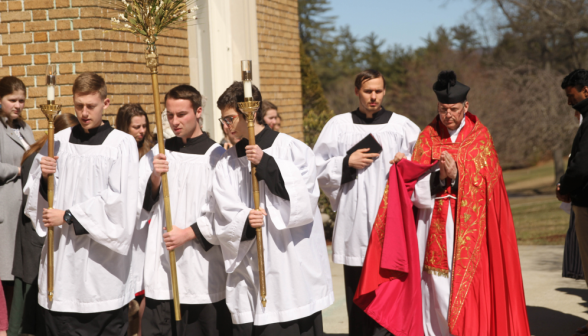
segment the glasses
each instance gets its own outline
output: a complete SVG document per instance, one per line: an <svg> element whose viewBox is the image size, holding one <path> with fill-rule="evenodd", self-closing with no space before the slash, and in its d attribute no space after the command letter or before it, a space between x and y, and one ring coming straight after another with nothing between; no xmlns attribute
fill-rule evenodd
<svg viewBox="0 0 588 336"><path fill-rule="evenodd" d="M232 126L233 124L238 122L238 115L233 115L235 116L229 116L222 118L217 119L224 125L227 126Z"/></svg>

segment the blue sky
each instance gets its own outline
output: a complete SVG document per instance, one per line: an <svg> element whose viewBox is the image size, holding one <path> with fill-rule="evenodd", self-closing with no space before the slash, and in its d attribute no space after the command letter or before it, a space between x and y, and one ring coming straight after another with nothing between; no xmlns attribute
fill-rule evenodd
<svg viewBox="0 0 588 336"><path fill-rule="evenodd" d="M433 34L438 26L451 27L461 23L475 25L477 21L472 13L473 9L477 8L479 12L484 13L488 5L481 6L479 1L473 0L346 0L331 0L332 14L337 16L336 26L349 25L354 35L362 37L374 32L381 38L385 39L387 45L392 46L398 44L404 47L416 48L424 45L423 39L429 34Z"/></svg>

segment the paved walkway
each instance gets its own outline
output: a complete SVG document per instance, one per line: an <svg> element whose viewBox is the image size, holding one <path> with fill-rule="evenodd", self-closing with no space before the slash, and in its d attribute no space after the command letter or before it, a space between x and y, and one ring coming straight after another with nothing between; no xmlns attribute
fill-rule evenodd
<svg viewBox="0 0 588 336"><path fill-rule="evenodd" d="M577 328L585 323L588 318L588 291L584 280L574 280L561 277L561 272L563 253L563 246L521 246L519 249L523 274L528 313L532 336L561 336L572 335ZM335 296L335 304L323 311L324 327L327 335L347 335L347 322L342 265L331 264L331 269L333 276Z"/></svg>

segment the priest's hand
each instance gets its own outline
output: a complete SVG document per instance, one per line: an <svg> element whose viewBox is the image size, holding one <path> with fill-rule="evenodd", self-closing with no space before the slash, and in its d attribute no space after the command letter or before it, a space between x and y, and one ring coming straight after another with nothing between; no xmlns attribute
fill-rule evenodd
<svg viewBox="0 0 588 336"><path fill-rule="evenodd" d="M399 152L399 153L396 154L393 160L390 161L390 164L396 164L406 157L404 153Z"/></svg>
<svg viewBox="0 0 588 336"><path fill-rule="evenodd" d="M251 210L248 218L249 220L250 226L253 228L259 228L263 226L263 217L268 215L264 209L259 209L261 210Z"/></svg>
<svg viewBox="0 0 588 336"><path fill-rule="evenodd" d="M258 145L249 145L245 147L247 159L254 165L258 165L263 157L264 153Z"/></svg>
<svg viewBox="0 0 588 336"><path fill-rule="evenodd" d="M167 250L173 250L183 245L187 242L191 240L196 238L194 231L190 226L184 229L180 229L174 225L172 231L163 234L163 239L166 246ZM167 227L163 227L163 231L167 231Z"/></svg>
<svg viewBox="0 0 588 336"><path fill-rule="evenodd" d="M42 174L43 179L47 179L50 174L54 174L56 172L57 162L58 156L54 156L53 158L47 156L43 156L40 162L40 163Z"/></svg>
<svg viewBox="0 0 588 336"><path fill-rule="evenodd" d="M455 161L451 155L445 150L441 155L439 163L440 167L440 175L441 181L448 177L454 181L457 176L457 166Z"/></svg>
<svg viewBox="0 0 588 336"><path fill-rule="evenodd" d="M351 154L349 158L349 166L352 168L360 170L360 169L364 169L370 166L375 158L379 157L379 154L375 153L366 153L371 149L366 148L364 149L360 149Z"/></svg>
<svg viewBox="0 0 588 336"><path fill-rule="evenodd" d="M568 195L564 195L560 194L560 185L559 182L556 188L556 196L559 201L566 203L570 203L571 201L571 197Z"/></svg>
<svg viewBox="0 0 588 336"><path fill-rule="evenodd" d="M45 209L47 208L43 209L43 214L42 219L45 227L51 227L60 226L65 223L64 219L65 211L57 209Z"/></svg>

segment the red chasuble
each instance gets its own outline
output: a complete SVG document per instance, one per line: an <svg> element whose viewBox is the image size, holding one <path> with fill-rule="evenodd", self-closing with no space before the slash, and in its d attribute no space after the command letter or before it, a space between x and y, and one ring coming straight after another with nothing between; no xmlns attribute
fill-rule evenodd
<svg viewBox="0 0 588 336"><path fill-rule="evenodd" d="M459 336L485 335L490 336L507 336L530 335L522 279L516 236L510 207L504 183L501 169L492 139L486 127L473 115L468 112L466 116L466 125L455 143L451 142L447 129L437 117L421 133L414 149L412 160L422 164L429 164L439 159L442 152L446 150L451 153L457 163L459 174L459 190L457 196L457 207L455 220L455 240L452 273L448 321L451 334ZM428 259L430 255L428 250L425 256L425 266L443 268L442 261Z"/></svg>
<svg viewBox="0 0 588 336"><path fill-rule="evenodd" d="M403 159L401 162L391 167L388 183L373 227L359 284L353 301L382 326L397 336L423 335L420 263L415 221L411 196L418 178L433 165L422 165Z"/></svg>

